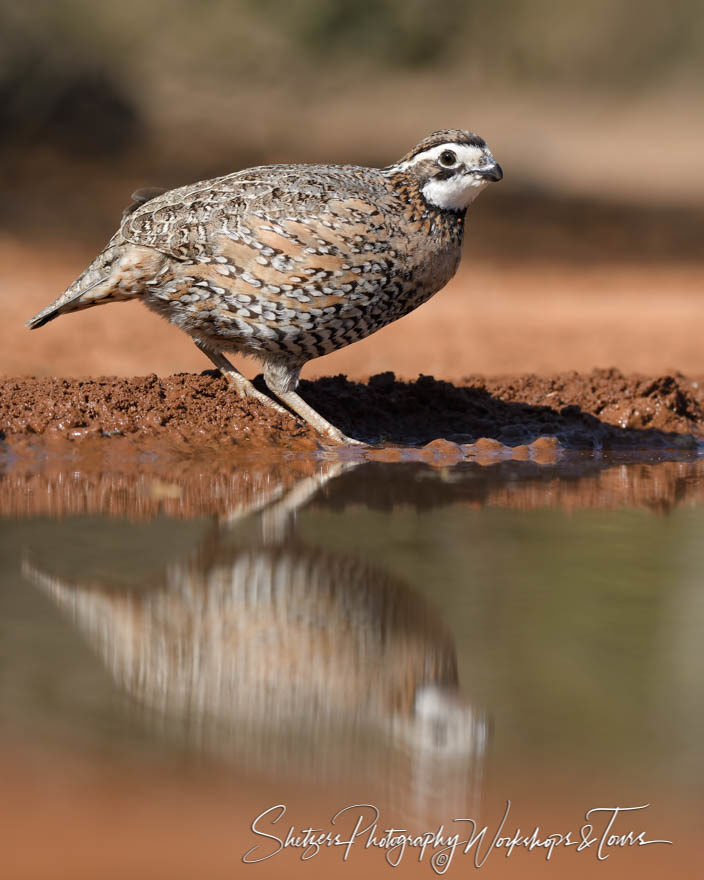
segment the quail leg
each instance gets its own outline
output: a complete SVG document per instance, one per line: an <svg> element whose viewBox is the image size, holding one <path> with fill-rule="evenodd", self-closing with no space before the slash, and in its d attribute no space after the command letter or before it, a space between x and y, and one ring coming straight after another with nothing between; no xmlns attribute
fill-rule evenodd
<svg viewBox="0 0 704 880"><path fill-rule="evenodd" d="M309 424L320 434L337 444L343 445L364 446L367 444L347 436L325 419L308 404L293 390L297 385L300 367L294 367L284 364L272 362L266 365L264 372L265 383L272 393Z"/></svg>
<svg viewBox="0 0 704 880"><path fill-rule="evenodd" d="M197 346L212 362L221 372L231 386L235 388L241 398L249 397L255 399L279 413L291 416L290 412L254 387L250 381L244 376L219 352L212 350L199 340L194 340Z"/></svg>

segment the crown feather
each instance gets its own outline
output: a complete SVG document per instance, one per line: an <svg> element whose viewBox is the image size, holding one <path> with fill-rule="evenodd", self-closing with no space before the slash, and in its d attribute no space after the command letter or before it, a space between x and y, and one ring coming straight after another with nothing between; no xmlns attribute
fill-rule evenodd
<svg viewBox="0 0 704 880"><path fill-rule="evenodd" d="M486 143L483 138L476 134L465 130L444 130L434 132L428 136L399 160L398 164L408 161L423 152L434 147L446 144L458 144L481 148L486 148Z"/></svg>

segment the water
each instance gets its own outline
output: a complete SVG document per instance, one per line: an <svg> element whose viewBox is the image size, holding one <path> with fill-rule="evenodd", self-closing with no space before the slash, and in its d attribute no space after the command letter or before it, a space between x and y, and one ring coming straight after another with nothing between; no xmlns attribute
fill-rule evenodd
<svg viewBox="0 0 704 880"><path fill-rule="evenodd" d="M142 517L144 489L121 492L121 517L98 513L114 507L105 486L125 475L102 473L99 481L75 468L39 483L30 473L5 477L5 509L51 509L62 515L5 516L0 529L0 729L6 786L20 803L0 816L21 842L16 876L55 876L29 844L38 837L63 846L74 876L137 876L149 865L180 877L207 852L212 877L248 870L284 873L341 869L341 847L302 863L300 850L288 850L247 869L240 859L254 845L258 857L277 845L249 828L255 816L281 803L288 813L276 826L261 820L271 835L284 826L330 828L330 816L350 804L374 804L381 822L421 832L470 816L494 832L510 800L505 829L577 834L589 808L651 805L616 819L615 828L674 843L612 848L608 860L596 860L597 846L556 850L548 865L544 851L491 854L482 869L489 877L557 869L583 876L689 872L704 792L702 632L704 628L704 465L700 460L624 463L586 459L549 466L512 462L439 468L413 464L318 464L297 480L275 473L238 498L223 491L217 515ZM385 852L358 844L345 870L386 873ZM192 490L193 474L147 483L159 497L179 499ZM408 848L402 868L433 876L430 858ZM93 486L89 514L71 515L77 487ZM473 853L451 859L451 872L474 870ZM105 845L92 855L80 828ZM353 826L353 810L338 821Z"/></svg>

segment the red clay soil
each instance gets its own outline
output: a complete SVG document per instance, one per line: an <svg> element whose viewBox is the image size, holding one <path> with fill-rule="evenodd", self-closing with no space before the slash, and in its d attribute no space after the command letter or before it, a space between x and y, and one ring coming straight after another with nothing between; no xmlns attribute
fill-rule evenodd
<svg viewBox="0 0 704 880"><path fill-rule="evenodd" d="M366 383L348 381L343 375L301 382L300 391L306 400L349 435L376 445L414 447L441 440L457 444L494 443L516 448L542 437L553 437L566 449L633 449L694 448L701 436L704 417L704 384L676 374L658 377L626 376L615 370L595 370L588 374L568 373L552 376L469 377L459 385L423 376L412 382L397 381L391 372L373 376ZM109 442L116 437L168 447L185 454L196 449L307 452L319 448L318 438L309 427L254 402L241 400L215 372L184 374L166 377L71 379L52 378L0 379L0 439L14 449L38 439Z"/></svg>
<svg viewBox="0 0 704 880"><path fill-rule="evenodd" d="M595 370L588 374L567 373L551 377L523 376L488 379L476 375L457 385L424 376L413 382L398 381L388 372L358 384L341 376L300 383L303 396L347 433L376 443L370 450L342 449L343 460L379 462L338 476L317 503L342 505L359 500L372 505L431 507L451 502L528 508L557 505L562 508L638 506L663 510L699 497L701 461L696 453L701 432L704 385L679 375L650 378L624 375L614 370ZM129 517L227 515L258 506L274 493L285 491L333 460L328 452L319 460L320 440L310 428L256 403L241 400L217 373L159 377L75 379L0 379L0 516L105 514ZM443 467L464 461L487 466L458 471L450 482L411 479L409 470L424 465ZM657 473L645 472L651 465L628 469L628 479L613 462L650 457L679 459L657 465ZM591 455L597 447L608 452L606 456Z"/></svg>

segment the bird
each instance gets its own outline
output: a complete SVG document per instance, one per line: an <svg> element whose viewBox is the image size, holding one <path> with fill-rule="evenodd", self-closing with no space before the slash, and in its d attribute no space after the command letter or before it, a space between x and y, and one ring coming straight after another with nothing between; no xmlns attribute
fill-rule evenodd
<svg viewBox="0 0 704 880"><path fill-rule="evenodd" d="M238 393L308 422L323 440L336 444L358 444L311 407L296 391L303 364L364 338L415 309L444 287L457 271L461 255L467 209L482 189L504 175L483 138L473 132L456 129L432 132L394 164L379 168L352 165L282 164L255 167L167 191L137 190L109 244L59 298L26 322L30 329L41 327L58 316L109 302L137 299L188 334ZM225 351L255 357L262 363L265 386L278 402L255 387L225 358Z"/></svg>
<svg viewBox="0 0 704 880"><path fill-rule="evenodd" d="M129 588L106 568L97 576L73 571L69 577L24 551L22 574L70 617L132 701L133 709L163 731L182 729L187 747L208 751L277 776L293 771L316 781L344 772L386 778L406 810L411 801L446 806L449 798L459 807L478 790L490 732L488 716L461 694L455 640L437 610L403 580L363 558L311 545L299 529L299 514L335 484L338 477L360 465L323 461L315 473L289 486L277 478L221 518L203 529L200 543L188 554L165 553L161 568L153 566L142 582Z"/></svg>

